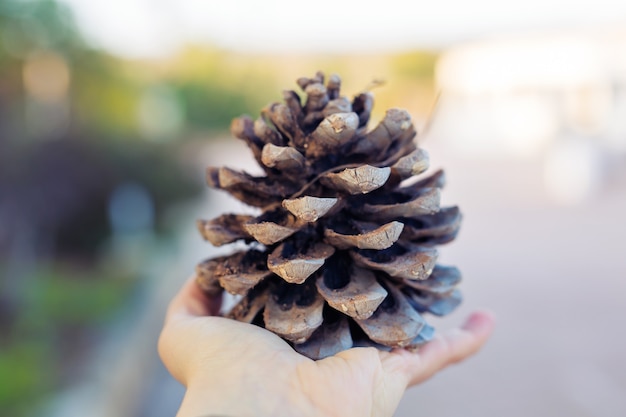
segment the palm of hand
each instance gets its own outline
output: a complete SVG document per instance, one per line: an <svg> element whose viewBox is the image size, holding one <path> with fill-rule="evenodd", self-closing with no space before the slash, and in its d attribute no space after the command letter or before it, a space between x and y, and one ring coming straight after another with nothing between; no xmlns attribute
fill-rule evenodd
<svg viewBox="0 0 626 417"><path fill-rule="evenodd" d="M208 300L191 280L172 301L159 343L159 350L163 361L174 377L188 387L178 417L221 416L284 416L295 417L302 416L383 417L392 415L407 387L423 381L447 365L462 360L477 351L487 339L493 326L493 318L487 313L474 313L464 327L436 339L421 349L418 354L399 349L386 353L372 348L354 348L322 360L313 361L297 353L281 338L262 328L219 317L210 317L219 307L219 300Z"/></svg>

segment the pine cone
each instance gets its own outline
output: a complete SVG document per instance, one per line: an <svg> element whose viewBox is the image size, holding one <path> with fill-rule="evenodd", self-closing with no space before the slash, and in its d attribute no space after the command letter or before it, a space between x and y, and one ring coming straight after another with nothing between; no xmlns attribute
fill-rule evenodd
<svg viewBox="0 0 626 417"><path fill-rule="evenodd" d="M323 358L354 346L376 346L383 349L419 346L432 338L434 331L422 317L422 312L445 316L461 302L460 292L454 288L461 279L457 268L437 265L436 245L452 241L459 230L461 215L457 207L440 208L440 190L444 184L443 171L409 182L429 168L428 154L414 144L416 133L408 112L392 108L373 130L366 130L374 99L369 92L359 94L351 102L340 94L340 78L332 74L324 86L324 76L320 71L313 78L301 78L296 81L307 96L304 104L295 91L284 91L284 103L273 103L262 110L261 117L254 121L246 116L235 119L231 127L232 134L247 143L266 176L258 177L224 167L207 169L208 186L226 191L246 204L261 208L262 214L256 217L228 213L210 221L198 220L198 228L205 239L218 246L241 240L251 244L249 250L204 261L196 267L198 283L207 294L214 295L224 290L242 297L226 317L263 326L290 342L297 351L313 359Z"/></svg>

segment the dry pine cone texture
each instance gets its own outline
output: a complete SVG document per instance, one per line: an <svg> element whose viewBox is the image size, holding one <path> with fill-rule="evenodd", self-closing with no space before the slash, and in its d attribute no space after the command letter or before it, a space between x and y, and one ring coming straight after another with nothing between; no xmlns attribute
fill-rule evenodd
<svg viewBox="0 0 626 417"><path fill-rule="evenodd" d="M460 303L461 295L455 288L461 279L457 268L438 265L436 245L452 241L458 232L461 216L457 207L440 208L440 191L444 183L443 171L424 176L429 164L428 154L414 144L416 133L408 112L391 108L377 127L367 130L374 97L367 91L350 100L340 95L340 78L332 74L326 82L320 71L313 78L301 78L296 81L304 93L304 102L295 91L284 91L284 103L274 103L264 108L256 121L244 116L233 120L231 128L233 135L246 142L266 175L259 177L224 167L207 169L207 181L210 187L223 190L245 203L262 209L258 217L228 213L210 221L198 220L198 228L205 239L218 246L242 240L249 244L248 250L204 261L196 267L197 282L208 295L215 295L224 290L243 297L226 316L262 326L290 342L297 351L313 359L323 358L354 346L374 346L385 349L397 347L417 347L431 339L435 330L423 319L423 313L446 315Z"/></svg>

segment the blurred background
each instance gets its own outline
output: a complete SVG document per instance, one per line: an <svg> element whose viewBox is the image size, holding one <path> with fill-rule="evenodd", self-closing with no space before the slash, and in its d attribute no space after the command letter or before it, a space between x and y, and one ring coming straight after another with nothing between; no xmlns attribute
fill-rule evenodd
<svg viewBox="0 0 626 417"><path fill-rule="evenodd" d="M295 79L321 70L342 75L344 95L356 94L378 79L374 120L392 106L409 109L419 130L418 143L430 152L433 167L446 167L449 181L443 202L461 205L466 221L459 240L442 249L443 263L459 265L464 274L465 304L447 320L431 320L442 330L458 325L470 310L481 305L495 310L499 320L497 332L480 356L446 371L406 395L396 416L525 416L529 415L626 416L626 333L624 328L626 285L626 4L612 1L528 0L522 3L445 1L409 5L397 0L383 2L319 1L304 8L283 0L211 2L197 0L175 1L0 0L0 415L13 416L173 417L184 391L162 367L156 353L156 341L168 301L200 260L218 253L195 233L195 220L246 208L203 186L203 168L208 165L250 166L252 159L228 130L231 119L245 112L255 117L263 105L280 99L282 90L296 88Z"/></svg>

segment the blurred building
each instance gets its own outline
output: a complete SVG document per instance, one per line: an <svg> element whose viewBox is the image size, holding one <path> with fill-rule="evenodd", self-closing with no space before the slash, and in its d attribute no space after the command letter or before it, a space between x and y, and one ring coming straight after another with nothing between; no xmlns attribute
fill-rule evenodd
<svg viewBox="0 0 626 417"><path fill-rule="evenodd" d="M626 155L626 54L626 29L602 30L603 31L536 34L524 37L505 37L464 44L449 50L442 55L436 70L436 82L442 96L432 132L440 142L457 151L478 156L543 157L546 190L557 199L566 202L581 201L609 174L611 163Z"/></svg>

